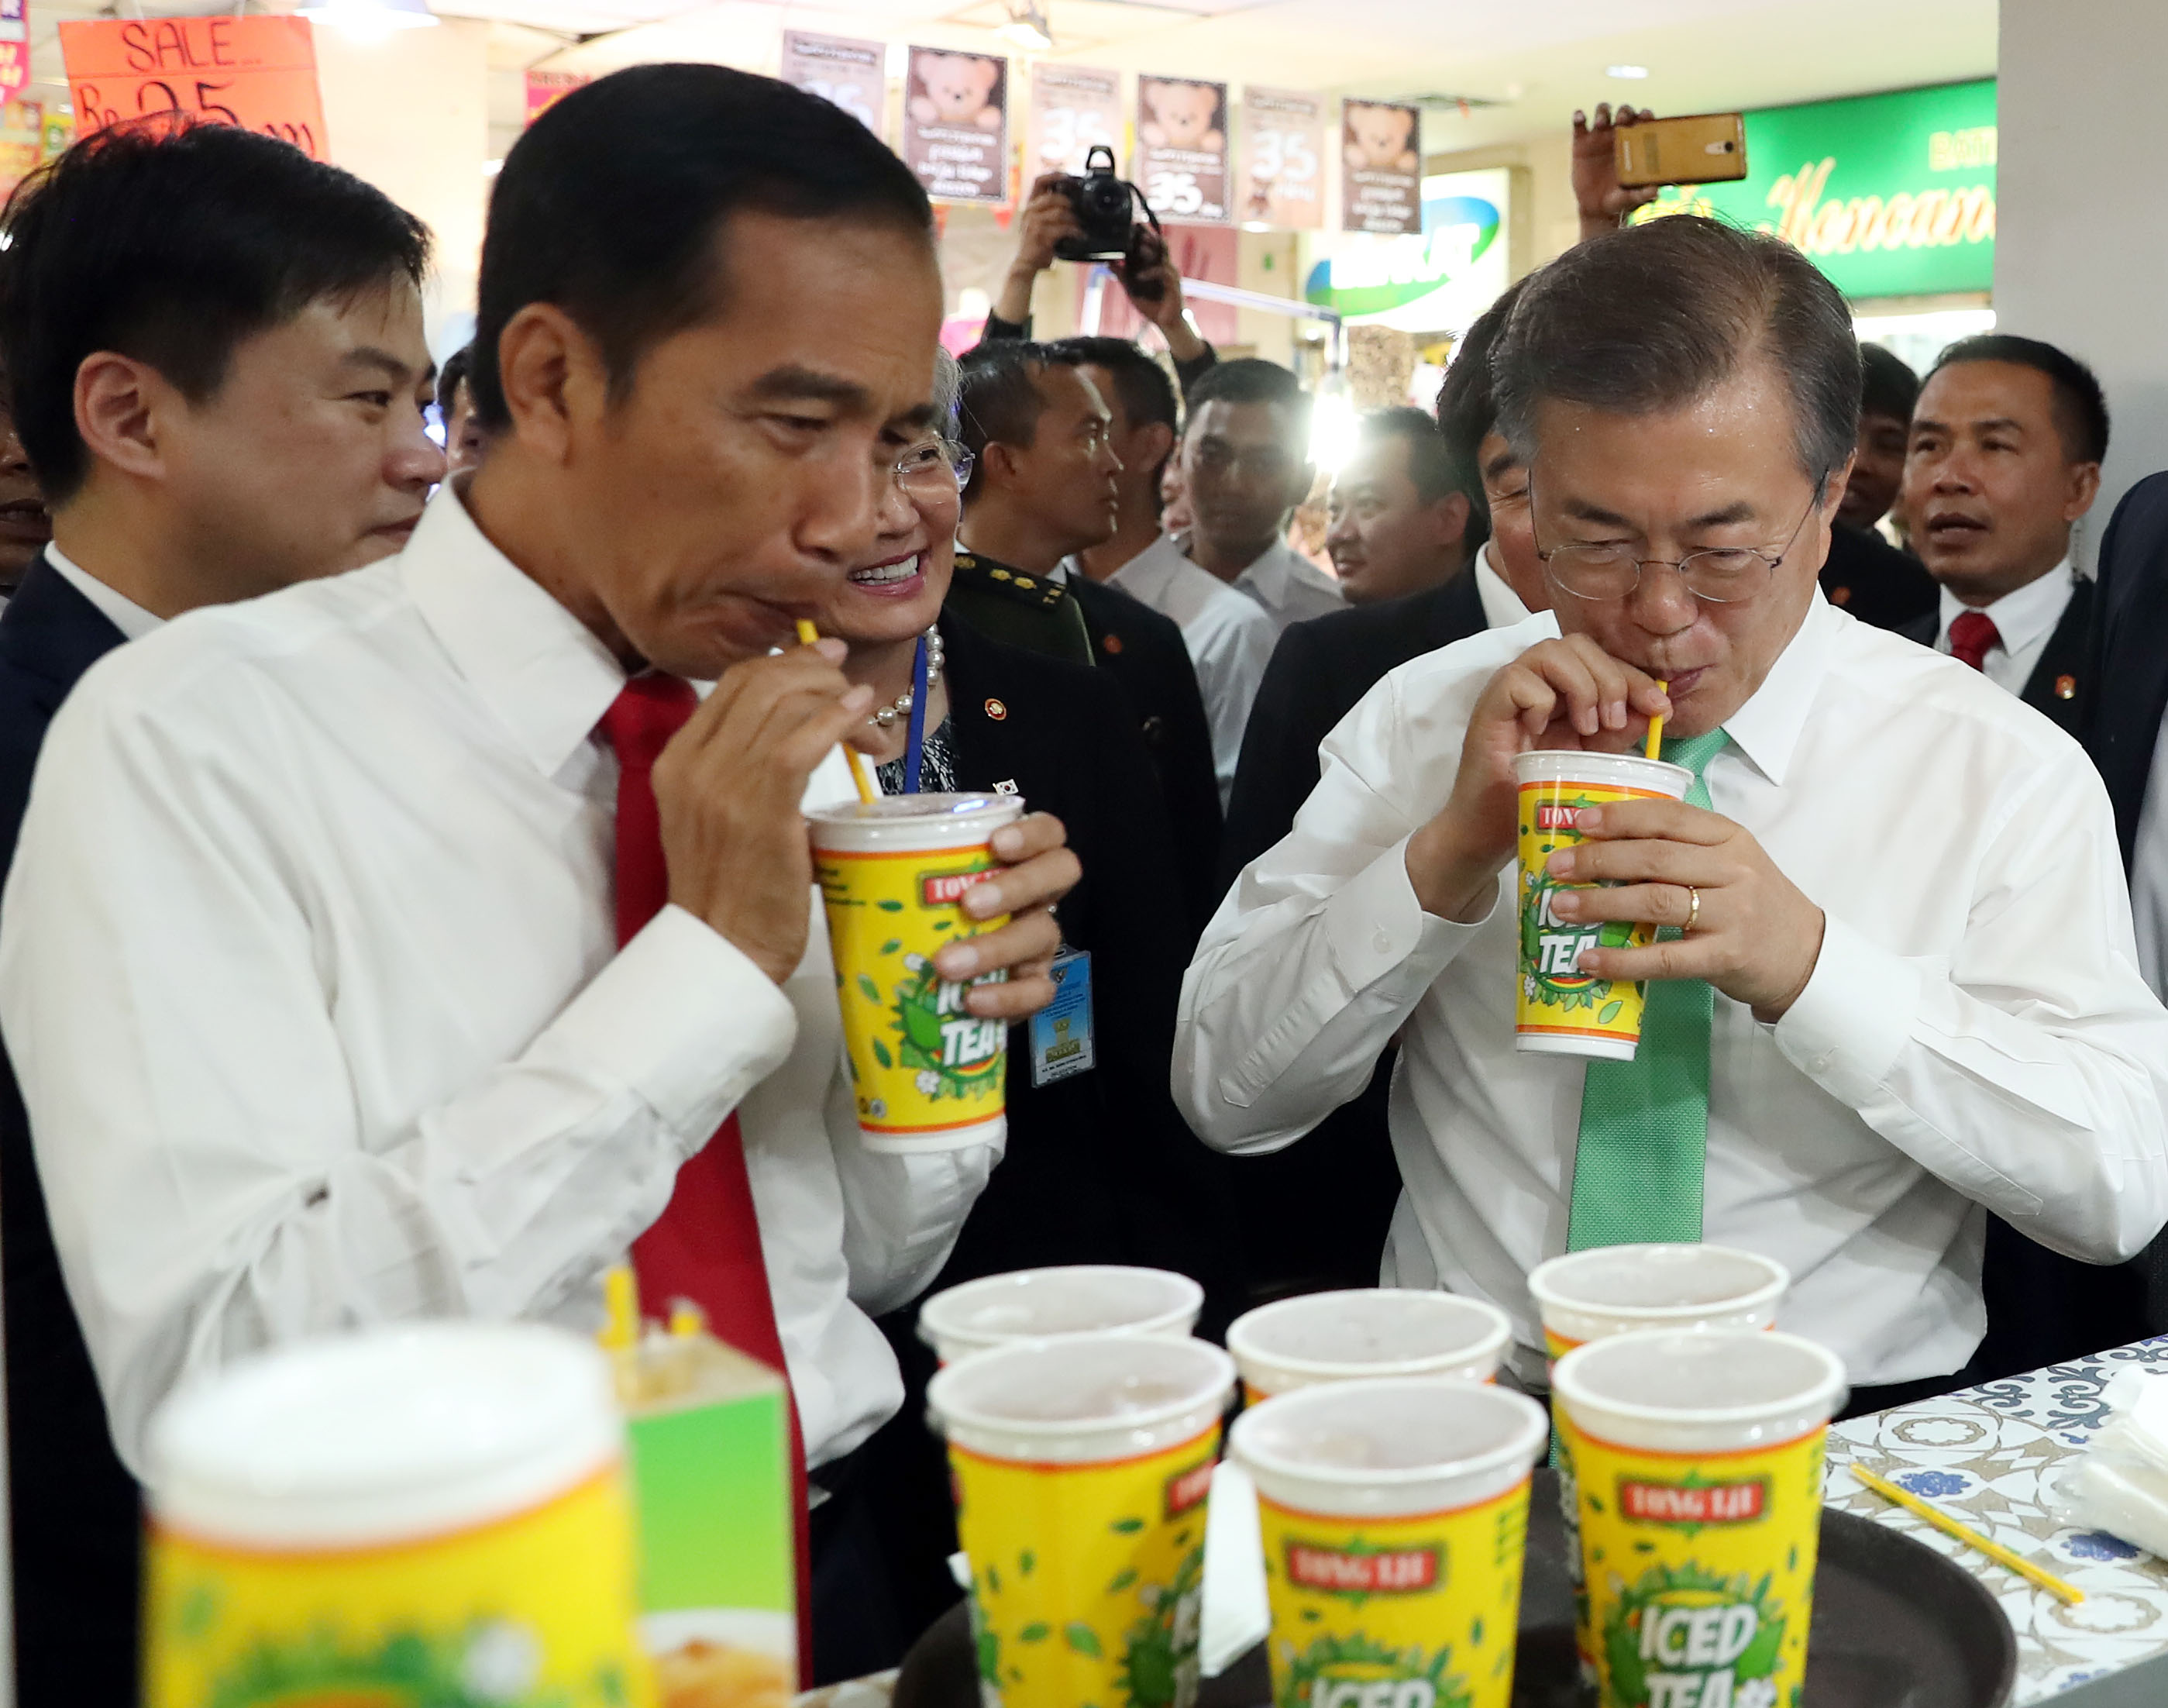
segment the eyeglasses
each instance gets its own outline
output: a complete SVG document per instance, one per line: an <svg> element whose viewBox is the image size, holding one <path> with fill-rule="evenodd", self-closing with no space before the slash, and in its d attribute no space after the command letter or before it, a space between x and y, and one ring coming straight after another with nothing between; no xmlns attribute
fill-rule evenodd
<svg viewBox="0 0 2168 1708"><path fill-rule="evenodd" d="M1537 551L1549 578L1560 588L1586 600L1597 601L1625 599L1636 589L1642 569L1652 564L1674 568L1695 597L1710 603L1733 603L1751 599L1767 588L1776 569L1785 561L1808 519L1823 501L1829 476L1826 471L1815 482L1814 496L1782 548L1774 553L1753 548L1717 548L1691 553L1679 560L1637 559L1628 546L1618 544L1568 545Z"/></svg>
<svg viewBox="0 0 2168 1708"><path fill-rule="evenodd" d="M907 492L934 493L964 487L968 482L975 461L971 451L959 443L938 438L912 447L895 463L892 473L898 485Z"/></svg>

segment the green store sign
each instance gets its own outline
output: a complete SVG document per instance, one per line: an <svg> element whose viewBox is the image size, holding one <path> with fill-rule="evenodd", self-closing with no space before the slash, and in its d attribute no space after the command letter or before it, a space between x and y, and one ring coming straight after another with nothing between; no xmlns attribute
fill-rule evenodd
<svg viewBox="0 0 2168 1708"><path fill-rule="evenodd" d="M1750 177L1739 183L1670 189L1639 218L1682 212L1703 213L1779 235L1807 253L1849 297L1859 299L1989 290L1992 289L1997 125L1995 80L1768 109L1745 115Z"/></svg>

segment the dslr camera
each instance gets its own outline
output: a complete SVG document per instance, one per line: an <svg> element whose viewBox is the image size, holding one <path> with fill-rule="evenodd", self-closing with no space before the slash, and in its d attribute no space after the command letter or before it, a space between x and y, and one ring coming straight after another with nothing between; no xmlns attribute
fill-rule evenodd
<svg viewBox="0 0 2168 1708"><path fill-rule="evenodd" d="M1130 274L1156 263L1166 253L1158 220L1139 187L1117 175L1112 149L1104 146L1093 146L1087 152L1084 175L1064 175L1059 185L1072 207L1083 235L1060 239L1054 247L1058 258L1076 262L1104 261L1116 263L1126 285ZM1132 294L1154 300L1160 293L1132 290ZM1138 220L1135 210L1141 208L1143 218Z"/></svg>

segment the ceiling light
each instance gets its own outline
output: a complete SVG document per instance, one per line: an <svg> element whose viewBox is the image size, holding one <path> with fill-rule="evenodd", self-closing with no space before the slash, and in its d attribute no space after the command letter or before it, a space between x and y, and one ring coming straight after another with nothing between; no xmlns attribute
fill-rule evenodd
<svg viewBox="0 0 2168 1708"><path fill-rule="evenodd" d="M343 33L366 40L380 39L398 30L435 26L439 21L425 0L313 0L298 8L300 15L338 27Z"/></svg>
<svg viewBox="0 0 2168 1708"><path fill-rule="evenodd" d="M1625 80L1643 80L1650 77L1648 67L1634 64L1614 64L1606 67L1607 75L1613 78Z"/></svg>
<svg viewBox="0 0 2168 1708"><path fill-rule="evenodd" d="M1037 0L1009 0L1010 21L995 32L1001 38L1028 51L1049 51L1055 45L1045 9Z"/></svg>

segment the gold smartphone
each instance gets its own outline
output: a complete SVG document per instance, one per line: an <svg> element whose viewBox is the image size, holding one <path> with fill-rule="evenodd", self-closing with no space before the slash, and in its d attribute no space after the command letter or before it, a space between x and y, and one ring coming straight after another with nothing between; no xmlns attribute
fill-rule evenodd
<svg viewBox="0 0 2168 1708"><path fill-rule="evenodd" d="M1615 130L1615 158L1619 184L1629 188L1732 181L1746 178L1748 170L1743 118L1740 112L1648 120Z"/></svg>

